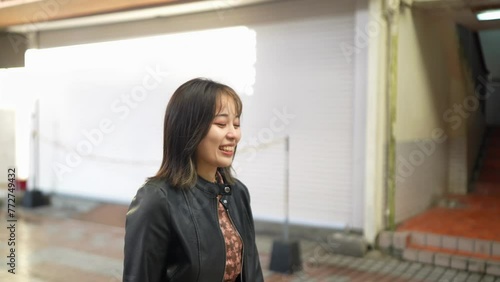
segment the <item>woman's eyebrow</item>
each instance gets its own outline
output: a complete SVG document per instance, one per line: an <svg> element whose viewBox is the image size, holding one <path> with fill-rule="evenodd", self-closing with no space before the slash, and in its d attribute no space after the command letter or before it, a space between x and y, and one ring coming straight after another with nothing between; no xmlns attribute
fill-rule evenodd
<svg viewBox="0 0 500 282"><path fill-rule="evenodd" d="M218 114L214 117L229 117L229 114ZM240 118L239 114L238 116L235 116L235 118Z"/></svg>

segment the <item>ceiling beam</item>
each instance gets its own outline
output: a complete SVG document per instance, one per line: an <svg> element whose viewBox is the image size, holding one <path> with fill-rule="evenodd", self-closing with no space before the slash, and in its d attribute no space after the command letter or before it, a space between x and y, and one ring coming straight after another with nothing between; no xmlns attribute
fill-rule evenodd
<svg viewBox="0 0 500 282"><path fill-rule="evenodd" d="M175 0L107 0L103 1L81 0L12 0L8 1L0 1L0 29L4 29L9 26L20 25L26 25L57 20L81 17L118 12L153 7L193 2L199 2L202 0L191 0L187 1Z"/></svg>

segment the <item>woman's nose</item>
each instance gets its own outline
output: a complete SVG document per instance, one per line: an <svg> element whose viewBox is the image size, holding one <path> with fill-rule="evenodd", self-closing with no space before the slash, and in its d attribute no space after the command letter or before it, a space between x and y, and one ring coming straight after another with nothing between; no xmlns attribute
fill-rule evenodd
<svg viewBox="0 0 500 282"><path fill-rule="evenodd" d="M235 139L237 137L236 128L234 126L230 126L226 136L230 139Z"/></svg>
<svg viewBox="0 0 500 282"><path fill-rule="evenodd" d="M231 139L235 139L236 137L236 135L234 129L233 130L229 130L226 136L227 136L227 138Z"/></svg>

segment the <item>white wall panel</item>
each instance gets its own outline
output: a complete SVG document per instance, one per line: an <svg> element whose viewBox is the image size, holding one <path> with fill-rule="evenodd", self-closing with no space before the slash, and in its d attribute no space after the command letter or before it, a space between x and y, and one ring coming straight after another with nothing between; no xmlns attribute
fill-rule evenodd
<svg viewBox="0 0 500 282"><path fill-rule="evenodd" d="M16 177L9 177L18 179L16 171L9 171L10 168L16 170L16 162L15 164L16 156L16 146L15 148L16 134L15 125L16 121L15 119L16 115L15 111L11 109L2 108L0 103L0 168L3 174L0 178L0 189L8 187L9 179L8 174L14 174Z"/></svg>

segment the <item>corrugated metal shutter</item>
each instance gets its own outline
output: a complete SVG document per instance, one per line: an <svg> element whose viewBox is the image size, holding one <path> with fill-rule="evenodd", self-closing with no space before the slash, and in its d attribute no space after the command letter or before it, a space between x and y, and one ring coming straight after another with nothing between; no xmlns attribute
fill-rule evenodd
<svg viewBox="0 0 500 282"><path fill-rule="evenodd" d="M236 158L240 168L239 178L243 180L252 192L254 213L256 218L275 220L282 220L284 216L285 161L286 153L283 136L290 135L290 178L289 182L291 222L324 226L352 226L352 165L353 67L344 56L340 48L341 43L352 43L354 39L354 8L349 1L334 1L328 3L330 14L297 21L265 24L255 27L258 44L256 70L255 97L246 99L252 102L245 104L245 117L253 121L244 120L243 126L251 122L253 128L244 128L243 153ZM286 112L294 116L286 126L278 117ZM277 125L284 125L284 130L272 130L272 118L278 118ZM268 135L274 136L275 140L269 141Z"/></svg>
<svg viewBox="0 0 500 282"><path fill-rule="evenodd" d="M352 226L353 208L352 177L354 64L342 53L341 44L353 44L355 25L355 0L309 0L305 1L281 1L260 5L232 9L224 14L224 18L214 21L218 15L214 12L106 26L41 32L39 36L40 47L47 47L168 33L175 33L222 27L244 26L256 33L256 43L255 83L247 86L254 95L242 95L244 110L242 121L243 137L236 160L238 176L251 190L253 213L256 219L282 220L284 215L285 162L286 152L283 137L290 136L290 212L291 222L331 227ZM153 138L160 133L156 130L149 135ZM147 155L145 159L156 159L161 157Z"/></svg>

